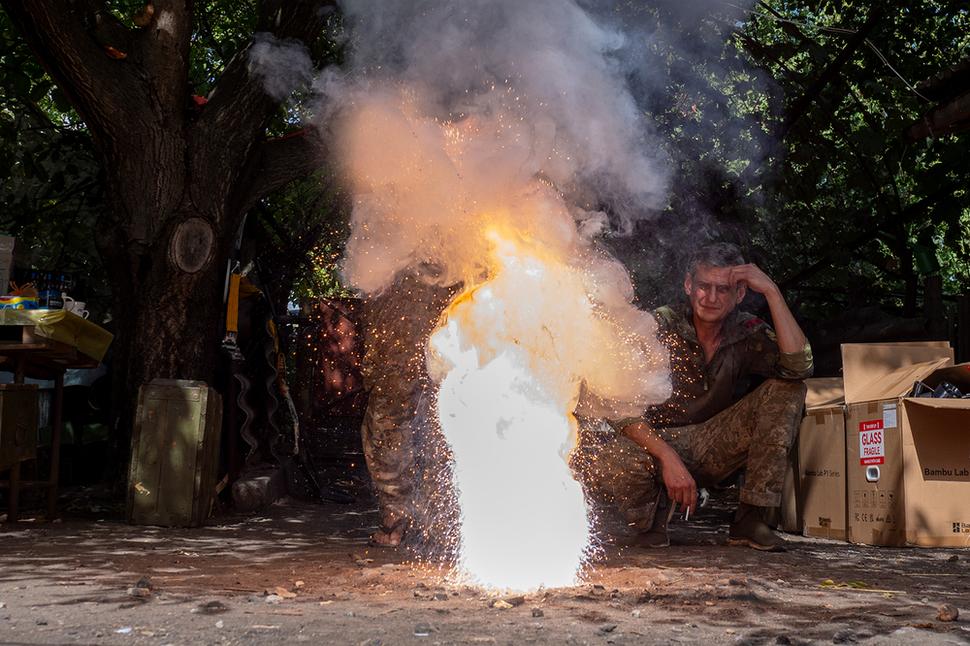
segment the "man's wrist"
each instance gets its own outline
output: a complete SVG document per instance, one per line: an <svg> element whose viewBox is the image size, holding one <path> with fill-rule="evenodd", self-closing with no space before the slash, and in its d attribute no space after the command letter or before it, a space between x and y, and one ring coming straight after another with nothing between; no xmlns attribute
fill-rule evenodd
<svg viewBox="0 0 970 646"><path fill-rule="evenodd" d="M664 446L658 448L656 453L654 453L654 457L663 465L667 464L672 460L679 460L679 456L673 448L666 444Z"/></svg>
<svg viewBox="0 0 970 646"><path fill-rule="evenodd" d="M771 287L765 290L764 295L767 301L777 300L783 302L785 302L781 291L779 287L776 283L772 283Z"/></svg>

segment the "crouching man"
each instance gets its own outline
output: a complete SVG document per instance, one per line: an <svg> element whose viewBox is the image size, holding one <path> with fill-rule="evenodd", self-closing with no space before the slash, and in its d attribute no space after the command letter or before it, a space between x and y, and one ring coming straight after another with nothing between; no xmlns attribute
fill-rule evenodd
<svg viewBox="0 0 970 646"><path fill-rule="evenodd" d="M765 512L779 505L787 463L802 415L805 393L804 379L811 375L813 366L811 349L776 284L754 264L746 264L736 246L720 242L703 247L691 258L684 281L687 303L656 309L660 339L670 350L673 394L666 403L650 408L643 417L623 420L612 424L620 433L580 447L589 472L583 476L589 487L606 493L636 533L633 543L647 548L668 546L667 521L674 502L683 510L695 508L699 487L715 485L744 467L745 476L738 509L729 531L729 543L769 551L783 551L785 542L765 523ZM749 289L765 295L774 326L736 309ZM752 375L766 378L754 391L745 395Z"/></svg>

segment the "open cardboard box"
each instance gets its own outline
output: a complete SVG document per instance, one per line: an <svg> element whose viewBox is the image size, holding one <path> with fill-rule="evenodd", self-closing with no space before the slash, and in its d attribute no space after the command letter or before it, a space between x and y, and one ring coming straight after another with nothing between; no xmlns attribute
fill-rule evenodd
<svg viewBox="0 0 970 646"><path fill-rule="evenodd" d="M853 542L876 545L970 546L970 399L940 399L907 397L917 380L933 387L946 380L970 393L970 364L952 366L953 352L944 342L929 344L846 345L842 346L846 403L846 448L848 496L848 539Z"/></svg>

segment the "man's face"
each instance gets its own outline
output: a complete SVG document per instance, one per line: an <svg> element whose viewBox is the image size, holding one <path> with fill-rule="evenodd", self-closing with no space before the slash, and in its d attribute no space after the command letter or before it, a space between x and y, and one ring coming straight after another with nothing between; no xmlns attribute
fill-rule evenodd
<svg viewBox="0 0 970 646"><path fill-rule="evenodd" d="M737 285L730 282L730 267L712 267L705 265L698 265L692 278L689 273L685 278L684 287L695 316L700 320L709 323L715 323L722 322L744 298L745 290L744 285Z"/></svg>

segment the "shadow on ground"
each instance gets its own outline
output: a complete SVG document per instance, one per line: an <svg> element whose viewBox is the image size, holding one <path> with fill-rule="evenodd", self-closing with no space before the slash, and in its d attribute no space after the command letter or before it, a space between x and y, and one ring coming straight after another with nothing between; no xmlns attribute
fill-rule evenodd
<svg viewBox="0 0 970 646"><path fill-rule="evenodd" d="M791 550L778 555L725 546L729 501L704 510L689 523L673 523L671 548L652 551L606 546L579 586L520 595L484 591L455 582L442 570L403 551L371 548L366 540L377 524L376 512L367 501L352 506L320 505L284 500L258 516L225 516L198 530L129 526L117 520L66 519L55 524L23 523L0 528L0 643L265 643L285 641L347 644L450 643L737 643L752 644L841 643L970 643L970 621L939 622L938 607L947 602L970 613L970 550L888 549L793 537Z"/></svg>

